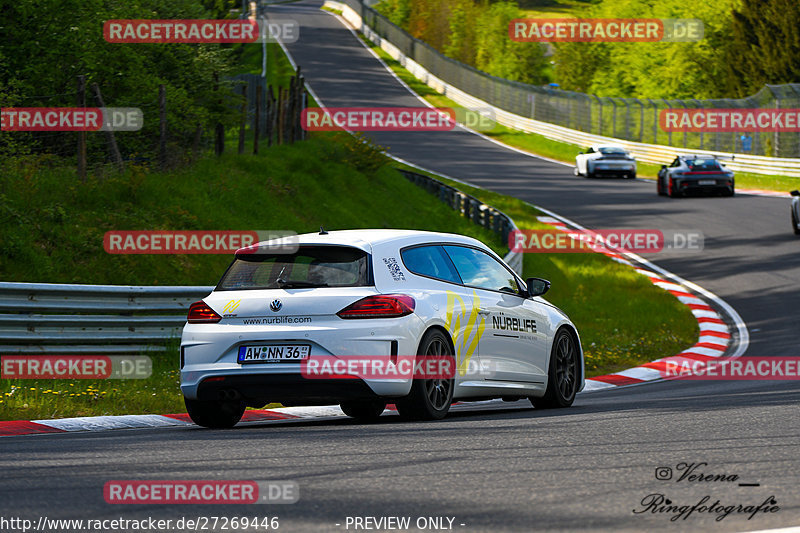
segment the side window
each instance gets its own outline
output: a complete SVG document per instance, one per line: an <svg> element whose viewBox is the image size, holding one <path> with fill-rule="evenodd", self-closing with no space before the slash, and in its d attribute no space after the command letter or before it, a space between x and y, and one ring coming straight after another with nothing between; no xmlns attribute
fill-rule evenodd
<svg viewBox="0 0 800 533"><path fill-rule="evenodd" d="M585 153L587 154L591 154L595 152L594 151L592 147L590 147L590 149L589 147Z"/></svg>
<svg viewBox="0 0 800 533"><path fill-rule="evenodd" d="M672 167L678 167L681 165L680 160L679 158L676 158L673 162L671 166Z"/></svg>
<svg viewBox="0 0 800 533"><path fill-rule="evenodd" d="M444 246L445 251L452 260L459 275L465 285L480 288L511 293L519 295L520 289L515 277L508 269L487 253L477 249L461 246Z"/></svg>
<svg viewBox="0 0 800 533"><path fill-rule="evenodd" d="M460 284L461 280L455 270L449 258L441 247L437 245L409 248L401 251L401 257L407 269L412 273L437 279Z"/></svg>

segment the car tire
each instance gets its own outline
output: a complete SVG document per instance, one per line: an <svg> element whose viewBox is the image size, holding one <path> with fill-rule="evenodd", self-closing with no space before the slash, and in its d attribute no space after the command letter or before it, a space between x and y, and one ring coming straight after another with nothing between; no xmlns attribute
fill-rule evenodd
<svg viewBox="0 0 800 533"><path fill-rule="evenodd" d="M585 176L589 179L593 179L597 176L596 175L595 173L588 170L588 166L587 169Z"/></svg>
<svg viewBox="0 0 800 533"><path fill-rule="evenodd" d="M545 394L541 397L530 397L529 399L536 409L562 408L571 406L575 398L580 377L578 372L579 364L579 357L577 343L572 334L567 330L562 328L556 334L551 351L548 373L548 382Z"/></svg>
<svg viewBox="0 0 800 533"><path fill-rule="evenodd" d="M376 401L354 401L342 402L340 406L342 410L347 416L364 423L376 421L385 409L386 403L377 399Z"/></svg>
<svg viewBox="0 0 800 533"><path fill-rule="evenodd" d="M632 173L627 173L626 176L627 179L636 179L636 173L634 172L630 172Z"/></svg>
<svg viewBox="0 0 800 533"><path fill-rule="evenodd" d="M658 177L656 181L657 185L657 192L658 196L665 196L665 193L663 189L661 179Z"/></svg>
<svg viewBox="0 0 800 533"><path fill-rule="evenodd" d="M237 424L241 419L244 413L246 406L244 402L236 400L218 401L209 401L193 400L184 398L187 411L192 421L196 424L203 427L218 429L231 428Z"/></svg>
<svg viewBox="0 0 800 533"><path fill-rule="evenodd" d="M793 231L795 235L800 235L800 228L798 228L798 219L793 209L791 213Z"/></svg>
<svg viewBox="0 0 800 533"><path fill-rule="evenodd" d="M396 401L395 405L401 417L408 420L438 420L444 418L448 413L453 396L454 379L414 379L410 393L405 397ZM418 357L435 356L444 356L453 358L453 352L448 338L442 331L435 329L428 331L423 337L418 352ZM453 359L453 370L455 364Z"/></svg>

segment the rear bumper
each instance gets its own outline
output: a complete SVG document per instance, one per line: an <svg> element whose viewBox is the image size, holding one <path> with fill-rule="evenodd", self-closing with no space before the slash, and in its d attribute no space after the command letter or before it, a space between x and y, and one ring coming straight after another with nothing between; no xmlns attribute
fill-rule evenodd
<svg viewBox="0 0 800 533"><path fill-rule="evenodd" d="M679 192L693 194L708 194L731 193L734 191L734 183L731 179L730 184L727 183L728 180L716 179L714 184L701 184L696 180L674 180L675 186Z"/></svg>
<svg viewBox="0 0 800 533"><path fill-rule="evenodd" d="M600 165L602 166L594 165L589 165L587 170L596 176L624 176L636 174L636 165Z"/></svg>
<svg viewBox="0 0 800 533"><path fill-rule="evenodd" d="M331 380L305 378L301 373L301 365L297 362L240 364L237 360L239 346L281 343L310 345L309 361L318 357L369 356L388 359L394 354L408 355L417 353L419 340L424 330L423 322L414 313L405 317L390 319L343 320L337 318L310 324L255 327L249 326L218 324L188 324L184 329L181 345L181 391L186 398L199 400L201 395L209 395L209 399L220 399L219 390L228 396L232 391L254 405L275 402L299 405L304 403L320 405L320 401L336 402L344 399L406 396L411 390L412 379L368 379L346 378Z"/></svg>
<svg viewBox="0 0 800 533"><path fill-rule="evenodd" d="M405 386L397 387L397 394L379 394L362 379L343 379L315 380L306 379L298 374L236 374L222 377L212 381L204 380L199 383L196 390L196 397L200 400L213 400L242 399L248 406L257 407L277 402L286 406L334 404L347 400L374 400L384 397L403 396L409 393Z"/></svg>

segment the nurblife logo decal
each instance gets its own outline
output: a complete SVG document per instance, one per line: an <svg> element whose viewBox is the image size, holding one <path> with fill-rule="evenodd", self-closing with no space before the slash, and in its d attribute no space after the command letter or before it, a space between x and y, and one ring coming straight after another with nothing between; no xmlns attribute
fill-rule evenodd
<svg viewBox="0 0 800 533"><path fill-rule="evenodd" d="M471 309L467 308L462 298L454 292L447 290L447 303L446 318L449 331L453 340L458 366L459 375L463 376L466 374L470 359L475 352L486 326L485 318L479 316L480 300L477 294L474 290Z"/></svg>

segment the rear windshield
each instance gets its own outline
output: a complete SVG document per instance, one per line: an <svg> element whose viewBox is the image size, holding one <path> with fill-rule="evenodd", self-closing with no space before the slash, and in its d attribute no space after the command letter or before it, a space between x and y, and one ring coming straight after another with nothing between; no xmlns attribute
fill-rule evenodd
<svg viewBox="0 0 800 533"><path fill-rule="evenodd" d="M599 152L604 155L625 155L626 153L624 149L617 147L600 147Z"/></svg>
<svg viewBox="0 0 800 533"><path fill-rule="evenodd" d="M716 159L696 159L687 161L689 166L692 171L707 171L720 170L720 165Z"/></svg>
<svg viewBox="0 0 800 533"><path fill-rule="evenodd" d="M301 246L294 254L238 254L215 290L241 290L287 288L342 287L368 286L371 280L369 274L369 258L367 253L357 248L333 246Z"/></svg>

